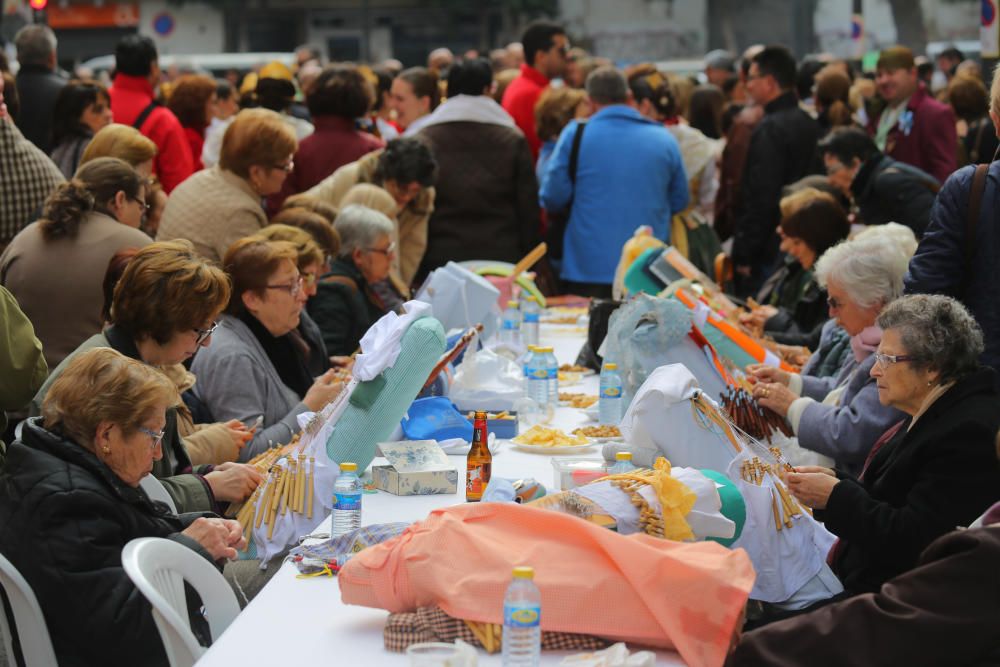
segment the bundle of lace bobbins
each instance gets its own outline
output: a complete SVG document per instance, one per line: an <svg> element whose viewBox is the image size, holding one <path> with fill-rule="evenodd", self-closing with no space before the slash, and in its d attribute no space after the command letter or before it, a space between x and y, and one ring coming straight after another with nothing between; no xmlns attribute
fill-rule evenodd
<svg viewBox="0 0 1000 667"><path fill-rule="evenodd" d="M740 472L741 477L744 481L762 487L767 476L773 477L772 502L772 510L776 531L780 531L784 528L791 528L793 524L793 517L803 515L803 509L785 488L779 473L780 466L766 463L755 456L751 459L743 461ZM804 512L809 512L807 507ZM785 469L789 468L786 464Z"/></svg>
<svg viewBox="0 0 1000 667"><path fill-rule="evenodd" d="M231 506L229 514L234 514L243 528L244 536L249 539L251 531L265 523L268 527L268 538L272 535L276 516L290 511L305 515L311 519L313 512L315 458L300 451L296 454L300 440L296 437L288 445L269 449L250 460L249 464L259 469L267 477L242 506ZM281 459L287 459L286 467L278 464Z"/></svg>
<svg viewBox="0 0 1000 667"><path fill-rule="evenodd" d="M720 397L722 405L732 422L745 433L758 440L766 440L771 443L773 434L778 430L789 438L794 434L785 419L770 409L760 406L752 396L745 388L730 386Z"/></svg>

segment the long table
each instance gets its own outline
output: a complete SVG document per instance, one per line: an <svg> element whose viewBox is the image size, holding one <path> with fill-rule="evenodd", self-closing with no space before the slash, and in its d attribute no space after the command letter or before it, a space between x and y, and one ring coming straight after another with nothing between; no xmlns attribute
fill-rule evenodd
<svg viewBox="0 0 1000 667"><path fill-rule="evenodd" d="M406 656L384 650L382 632L388 613L383 610L342 604L337 582L334 577L297 578L298 571L292 564L272 562L271 567L281 567L272 579L241 613L198 663L202 666L325 664L332 659L339 664L356 664L368 667L408 664ZM462 484L456 494L399 497L381 491L365 495L363 501L363 524L422 520L432 510L465 502ZM533 477L551 490L556 490L551 456L523 452L506 445L493 459L493 473L501 477L518 478ZM586 333L575 327L542 326L542 344L552 345L560 363L573 363ZM554 425L567 431L587 423L587 417L579 410L559 407L554 418ZM565 390L596 394L599 383L595 375ZM659 650L657 659L659 665L685 665L677 653ZM557 665L568 652L542 652L542 665ZM480 650L479 661L481 665L501 665L500 654L490 656ZM461 473L466 460L463 455L449 457ZM330 532L328 518L314 532ZM600 457L599 446L585 452L585 456ZM376 459L373 464L385 463L384 459Z"/></svg>

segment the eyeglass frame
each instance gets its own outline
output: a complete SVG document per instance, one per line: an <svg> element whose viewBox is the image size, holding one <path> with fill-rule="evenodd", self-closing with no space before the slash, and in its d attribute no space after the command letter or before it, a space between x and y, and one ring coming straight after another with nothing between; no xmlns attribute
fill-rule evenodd
<svg viewBox="0 0 1000 667"><path fill-rule="evenodd" d="M278 165L272 165L272 169L283 170L286 174L291 173L294 169L294 164L295 164L293 159L289 159L286 164Z"/></svg>
<svg viewBox="0 0 1000 667"><path fill-rule="evenodd" d="M152 205L144 200L140 199L136 196L131 196L131 195L127 198L139 204L143 209L143 216L149 213L151 209Z"/></svg>
<svg viewBox="0 0 1000 667"><path fill-rule="evenodd" d="M388 247L384 249L372 248L365 248L365 251L370 252L381 254L387 257L390 255L395 253L396 249L396 242L391 242Z"/></svg>
<svg viewBox="0 0 1000 667"><path fill-rule="evenodd" d="M303 276L299 275L297 278L295 283L291 284L274 285L268 284L262 286L266 289L275 289L287 291L294 299L302 290L305 280Z"/></svg>
<svg viewBox="0 0 1000 667"><path fill-rule="evenodd" d="M826 301L828 308L834 310L839 310L844 307L845 304L840 302L839 300L833 297L828 297Z"/></svg>
<svg viewBox="0 0 1000 667"><path fill-rule="evenodd" d="M210 327L206 329L197 328L193 328L193 330L197 335L196 346L200 347L204 341L208 339L218 328L221 322L213 321Z"/></svg>
<svg viewBox="0 0 1000 667"><path fill-rule="evenodd" d="M157 446L161 445L166 433L165 429L158 432L143 426L138 426L136 430L150 437L154 440L149 448L154 451Z"/></svg>
<svg viewBox="0 0 1000 667"><path fill-rule="evenodd" d="M903 362L908 362L921 361L920 357L913 355L890 355L879 352L874 352L875 364L878 365L883 371L891 365Z"/></svg>

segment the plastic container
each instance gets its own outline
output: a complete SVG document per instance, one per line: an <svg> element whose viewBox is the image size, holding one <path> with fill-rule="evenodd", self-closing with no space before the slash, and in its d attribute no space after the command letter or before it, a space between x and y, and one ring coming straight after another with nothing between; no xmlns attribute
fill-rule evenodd
<svg viewBox="0 0 1000 667"><path fill-rule="evenodd" d="M637 469L635 465L632 462L632 456L631 452L616 452L616 461L609 469L608 474L622 474L631 472Z"/></svg>
<svg viewBox="0 0 1000 667"><path fill-rule="evenodd" d="M607 361L602 368L600 378L600 386L598 412L600 425L619 425L622 415L622 382L615 363Z"/></svg>
<svg viewBox="0 0 1000 667"><path fill-rule="evenodd" d="M539 341L540 308L536 296L528 294L524 299L521 306L522 316L521 335L525 344L530 346L534 345L538 345Z"/></svg>
<svg viewBox="0 0 1000 667"><path fill-rule="evenodd" d="M554 471L554 485L561 491L570 490L589 483L608 475L608 463L602 459L568 458L557 458L552 460L552 464Z"/></svg>
<svg viewBox="0 0 1000 667"><path fill-rule="evenodd" d="M352 462L344 462L339 465L341 471L334 484L333 510L331 535L334 537L339 536L361 527L362 501L363 486L357 474L357 464Z"/></svg>
<svg viewBox="0 0 1000 667"><path fill-rule="evenodd" d="M521 566L513 568L513 579L505 594L503 611L502 663L506 667L537 667L540 659L541 629L541 594L533 580L534 568Z"/></svg>
<svg viewBox="0 0 1000 667"><path fill-rule="evenodd" d="M503 312L499 337L500 342L513 346L521 345L521 315L516 301L508 301L507 307Z"/></svg>

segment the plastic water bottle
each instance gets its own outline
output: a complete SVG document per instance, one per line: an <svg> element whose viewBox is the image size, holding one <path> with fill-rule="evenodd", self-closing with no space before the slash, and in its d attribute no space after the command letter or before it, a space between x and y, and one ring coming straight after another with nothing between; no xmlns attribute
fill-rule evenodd
<svg viewBox="0 0 1000 667"><path fill-rule="evenodd" d="M540 656L541 632L541 593L533 581L534 571L532 567L515 567L513 571L513 579L504 597L502 646L502 664L506 667L538 667Z"/></svg>
<svg viewBox="0 0 1000 667"><path fill-rule="evenodd" d="M609 468L608 473L610 475L628 473L636 470L636 466L632 462L632 456L631 452L624 452L616 452L616 462Z"/></svg>
<svg viewBox="0 0 1000 667"><path fill-rule="evenodd" d="M559 389L558 376L559 366L558 361L554 354L552 347L543 347L538 349L542 354L545 360L545 366L549 384L548 403L555 409L558 405L558 397Z"/></svg>
<svg viewBox="0 0 1000 667"><path fill-rule="evenodd" d="M600 377L600 390L598 411L599 415L599 423L603 425L619 425L622 415L622 382L615 363L608 362L603 365Z"/></svg>
<svg viewBox="0 0 1000 667"><path fill-rule="evenodd" d="M526 395L542 409L549 404L549 384L548 371L543 349L536 347L529 357L526 367L526 382L527 386Z"/></svg>
<svg viewBox="0 0 1000 667"><path fill-rule="evenodd" d="M523 319L521 330L523 340L526 345L538 345L539 341L539 330L540 308L537 299L534 295L529 295L525 298L521 307Z"/></svg>
<svg viewBox="0 0 1000 667"><path fill-rule="evenodd" d="M499 336L500 342L513 346L519 345L521 340L521 314L518 308L518 303L512 300L508 302L507 307L503 313Z"/></svg>
<svg viewBox="0 0 1000 667"><path fill-rule="evenodd" d="M335 481L334 490L332 526L332 536L339 536L361 527L362 501L362 484L357 473L357 464L352 462L345 462L340 464L340 474Z"/></svg>

